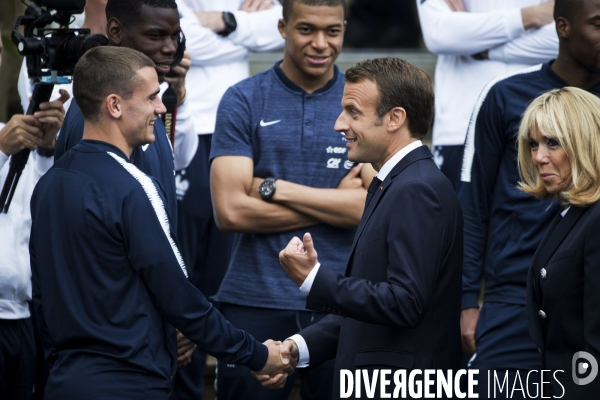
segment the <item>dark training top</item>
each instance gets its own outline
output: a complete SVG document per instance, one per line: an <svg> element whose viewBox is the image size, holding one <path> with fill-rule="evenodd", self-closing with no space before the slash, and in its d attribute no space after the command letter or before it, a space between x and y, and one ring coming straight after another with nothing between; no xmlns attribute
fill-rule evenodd
<svg viewBox="0 0 600 400"><path fill-rule="evenodd" d="M46 359L52 367L46 389L46 399L83 399L88 397L112 399L168 399L177 365L177 347L174 326L205 351L226 362L245 365L254 370L262 369L267 359L267 349L248 334L233 327L186 278L187 272L176 243L173 225L164 208L165 196L155 179L144 174L116 147L101 141L83 140L61 157L37 185L31 200L32 228L30 244L34 307L44 343Z"/></svg>
<svg viewBox="0 0 600 400"><path fill-rule="evenodd" d="M523 114L530 103L544 92L569 85L550 69L551 62L535 66L489 83L483 91L476 105L465 143L465 152L458 195L463 211L464 221L463 308L478 307L477 299L482 276L485 276L485 301L515 304L525 306L527 272L534 254L550 223L558 211L558 201L539 201L518 189L517 142L518 131ZM596 85L589 92L600 95L600 85Z"/></svg>
<svg viewBox="0 0 600 400"><path fill-rule="evenodd" d="M177 221L177 208L173 151L162 120L160 118L155 121L154 126L155 141L151 144L135 148L131 156L131 162L146 174L155 178L166 196L166 208L170 218L176 229ZM59 160L67 151L82 140L84 128L84 122L83 115L74 97L64 119L55 147L55 161Z"/></svg>

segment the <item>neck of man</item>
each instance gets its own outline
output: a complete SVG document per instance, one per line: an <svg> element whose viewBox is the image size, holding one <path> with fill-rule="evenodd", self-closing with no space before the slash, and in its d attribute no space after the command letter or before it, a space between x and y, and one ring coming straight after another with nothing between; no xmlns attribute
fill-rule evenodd
<svg viewBox="0 0 600 400"><path fill-rule="evenodd" d="M577 87L583 89L588 90L600 82L600 71L596 72L592 72L587 68L574 60L570 57L565 55L566 51L559 51L559 54L556 60L552 63L551 68L554 72L571 86Z"/></svg>
<svg viewBox="0 0 600 400"><path fill-rule="evenodd" d="M407 132L407 135L402 135L404 136L397 138L400 139L390 143L390 144L385 155L381 161L371 163L374 169L379 172L383 166L388 161L397 153L405 147L414 142L418 140L418 139L409 135L411 134Z"/></svg>
<svg viewBox="0 0 600 400"><path fill-rule="evenodd" d="M113 145L122 151L129 160L134 149L126 142L118 127L114 124L98 123L93 123L86 120L84 123L83 139L93 140L105 142Z"/></svg>
<svg viewBox="0 0 600 400"><path fill-rule="evenodd" d="M283 61L281 62L280 67L283 72L288 79L308 93L312 93L324 87L334 76L334 63L325 74L316 76L306 74L300 69L295 67L289 59L284 55Z"/></svg>

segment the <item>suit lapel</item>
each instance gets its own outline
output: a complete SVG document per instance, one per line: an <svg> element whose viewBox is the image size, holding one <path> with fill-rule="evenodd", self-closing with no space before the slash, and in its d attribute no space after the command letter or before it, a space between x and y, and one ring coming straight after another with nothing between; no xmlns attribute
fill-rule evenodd
<svg viewBox="0 0 600 400"><path fill-rule="evenodd" d="M550 227L539 246L532 260L532 264L536 270L546 265L559 246L572 228L579 219L586 209L580 207L572 206L563 218L560 214L556 216Z"/></svg>
<svg viewBox="0 0 600 400"><path fill-rule="evenodd" d="M387 189L392 183L393 179L411 164L419 160L433 157L427 146L423 145L410 152L404 158L403 157L382 182L380 187L375 192L364 212L357 230L352 247L351 254L346 272L346 276L350 273L350 269L357 243L366 225Z"/></svg>

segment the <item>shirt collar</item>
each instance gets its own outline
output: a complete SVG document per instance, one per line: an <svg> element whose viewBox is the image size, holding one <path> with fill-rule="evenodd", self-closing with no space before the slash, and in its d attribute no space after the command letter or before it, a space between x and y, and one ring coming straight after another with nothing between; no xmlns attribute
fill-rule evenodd
<svg viewBox="0 0 600 400"><path fill-rule="evenodd" d="M554 87L559 88L565 87L570 85L557 74L552 70L551 66L556 60L552 60L542 65L541 73L544 78ZM600 82L591 88L586 90L595 94L600 94Z"/></svg>
<svg viewBox="0 0 600 400"><path fill-rule="evenodd" d="M401 149L385 163L377 174L377 178L384 181L387 176L396 165L409 153L418 147L422 146L422 141L418 140L413 142L406 146Z"/></svg>
<svg viewBox="0 0 600 400"><path fill-rule="evenodd" d="M301 93L306 94L307 92L303 89L298 86L294 83L287 77L283 71L280 66L283 60L281 60L274 64L274 69L276 74L279 78L282 83L292 91ZM334 71L334 76L322 87L311 93L311 95L314 95L325 92L328 90L337 82L339 73L340 73L338 68L334 63L333 67Z"/></svg>

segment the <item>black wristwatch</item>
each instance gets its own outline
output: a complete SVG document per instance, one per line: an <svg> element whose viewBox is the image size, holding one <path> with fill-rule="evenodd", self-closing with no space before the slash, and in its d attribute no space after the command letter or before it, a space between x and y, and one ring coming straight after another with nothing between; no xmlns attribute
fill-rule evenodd
<svg viewBox="0 0 600 400"><path fill-rule="evenodd" d="M229 12L223 12L222 15L223 20L225 25L225 29L222 31L217 33L220 35L223 36L227 36L236 30L237 26L237 22L235 17L233 13Z"/></svg>
<svg viewBox="0 0 600 400"><path fill-rule="evenodd" d="M270 202L272 199L275 192L276 188L275 182L277 178L272 177L268 177L260 185L258 190L261 197L264 201L266 201Z"/></svg>
<svg viewBox="0 0 600 400"><path fill-rule="evenodd" d="M39 147L35 150L38 154L39 155L46 158L49 158L54 156L55 150L54 148L43 148Z"/></svg>

